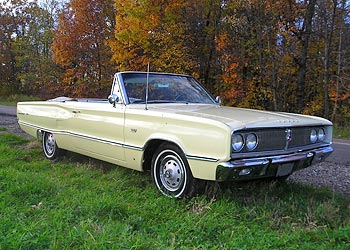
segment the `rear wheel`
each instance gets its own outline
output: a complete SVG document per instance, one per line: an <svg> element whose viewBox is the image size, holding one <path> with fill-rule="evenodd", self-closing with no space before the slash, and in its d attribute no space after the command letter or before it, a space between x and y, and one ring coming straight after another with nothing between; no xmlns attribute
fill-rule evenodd
<svg viewBox="0 0 350 250"><path fill-rule="evenodd" d="M53 134L48 132L44 132L42 142L43 150L46 157L47 158L51 160L57 159L61 153L61 149L57 146L56 140Z"/></svg>
<svg viewBox="0 0 350 250"><path fill-rule="evenodd" d="M159 147L155 152L152 159L152 178L159 191L165 195L171 197L176 198L180 198L186 196L192 196L197 193L196 182L192 175L186 158L183 152L176 146L170 143L162 143Z"/></svg>

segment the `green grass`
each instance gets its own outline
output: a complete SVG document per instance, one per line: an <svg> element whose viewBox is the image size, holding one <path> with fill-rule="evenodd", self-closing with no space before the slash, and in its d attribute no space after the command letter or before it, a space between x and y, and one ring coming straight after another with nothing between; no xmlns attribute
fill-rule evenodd
<svg viewBox="0 0 350 250"><path fill-rule="evenodd" d="M4 96L0 96L0 105L12 106L16 106L17 104L17 102L24 101L33 101L40 100L39 98L31 96L21 95L19 95L15 94L17 95Z"/></svg>
<svg viewBox="0 0 350 250"><path fill-rule="evenodd" d="M8 101L4 101L0 100L0 105L9 106L16 106L17 104L17 102L11 101L13 102Z"/></svg>
<svg viewBox="0 0 350 250"><path fill-rule="evenodd" d="M214 184L208 185L207 195L189 199L175 200L162 196L153 185L149 173L141 173L111 165L73 154L69 154L56 162L51 162L43 158L39 142L29 141L11 134L0 134L0 249L350 249L350 202L348 198L336 195L325 189L314 189L310 187L287 183L265 182L219 186Z"/></svg>
<svg viewBox="0 0 350 250"><path fill-rule="evenodd" d="M334 129L333 134L334 138L345 139L350 139L350 128L348 127L339 127L335 126Z"/></svg>

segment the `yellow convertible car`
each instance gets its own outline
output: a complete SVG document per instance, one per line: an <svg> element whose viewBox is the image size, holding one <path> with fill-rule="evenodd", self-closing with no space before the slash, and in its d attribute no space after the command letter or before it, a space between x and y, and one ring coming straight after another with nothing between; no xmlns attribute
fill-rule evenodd
<svg viewBox="0 0 350 250"><path fill-rule="evenodd" d="M172 197L193 196L203 187L203 180L222 181L239 181L266 178L286 178L295 171L324 160L333 150L331 146L332 138L332 123L322 118L295 114L271 112L220 106L220 98L215 99L192 76L173 74L141 72L120 72L115 75L109 99L80 99L61 97L47 101L29 102L20 102L17 106L18 121L21 128L29 134L42 140L44 154L49 159L56 159L65 149L125 167L141 171L150 170L154 183L162 194Z"/></svg>

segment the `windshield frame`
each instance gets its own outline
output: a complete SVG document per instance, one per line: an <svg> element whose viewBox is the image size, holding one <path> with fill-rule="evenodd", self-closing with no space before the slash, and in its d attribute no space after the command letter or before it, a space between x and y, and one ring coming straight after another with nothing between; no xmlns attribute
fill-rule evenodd
<svg viewBox="0 0 350 250"><path fill-rule="evenodd" d="M122 72L116 74L124 94L124 98L125 104L146 104L146 97L147 75L149 80L148 85L148 97L147 104L171 103L200 104L218 104L208 90L193 77L188 75L164 73L152 72L149 73L145 72ZM163 94L170 98L158 98L163 95L158 93L157 98L152 97L153 88L159 91L165 90ZM175 99L175 95L174 91L180 94L176 95L179 99ZM189 88L194 91L189 92L185 91ZM136 91L139 93L133 93L133 97L130 91ZM140 88L135 90L135 86L140 85ZM180 99L182 95L188 96Z"/></svg>

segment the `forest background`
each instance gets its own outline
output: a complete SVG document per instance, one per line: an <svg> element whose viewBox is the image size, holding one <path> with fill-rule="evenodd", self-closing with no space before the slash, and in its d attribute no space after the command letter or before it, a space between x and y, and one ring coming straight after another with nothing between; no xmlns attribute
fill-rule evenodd
<svg viewBox="0 0 350 250"><path fill-rule="evenodd" d="M295 112L320 116L330 119L339 126L350 126L350 4L348 0L171 0L34 0L30 1L16 0L0 0L0 97L21 94L36 96L44 99L59 96L107 98L115 72L127 70L146 71L149 62L153 71L190 74L197 78L215 95L221 95L224 105L280 111Z"/></svg>

